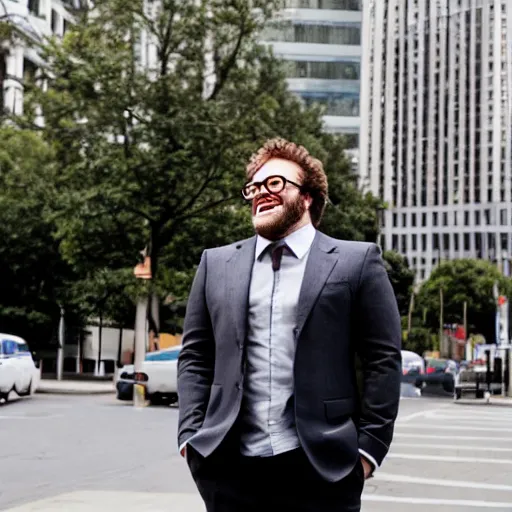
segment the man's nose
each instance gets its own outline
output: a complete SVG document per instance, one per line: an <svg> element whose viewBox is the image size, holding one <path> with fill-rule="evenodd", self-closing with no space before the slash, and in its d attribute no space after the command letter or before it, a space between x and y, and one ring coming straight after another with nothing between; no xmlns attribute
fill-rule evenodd
<svg viewBox="0 0 512 512"><path fill-rule="evenodd" d="M270 195L269 193L263 184L260 184L258 188L258 190L254 198L255 200L261 197L262 196L266 196Z"/></svg>

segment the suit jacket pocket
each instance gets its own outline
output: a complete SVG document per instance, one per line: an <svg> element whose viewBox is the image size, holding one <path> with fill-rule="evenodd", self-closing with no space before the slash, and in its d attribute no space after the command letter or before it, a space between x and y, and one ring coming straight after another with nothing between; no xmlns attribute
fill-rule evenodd
<svg viewBox="0 0 512 512"><path fill-rule="evenodd" d="M353 397L346 397L344 398L332 399L324 401L324 409L326 418L328 422L332 422L337 423L346 418L351 417L354 411L354 401Z"/></svg>

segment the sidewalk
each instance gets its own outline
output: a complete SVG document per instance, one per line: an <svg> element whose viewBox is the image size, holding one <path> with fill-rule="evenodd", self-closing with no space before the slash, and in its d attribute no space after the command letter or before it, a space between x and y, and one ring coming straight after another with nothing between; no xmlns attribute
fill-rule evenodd
<svg viewBox="0 0 512 512"><path fill-rule="evenodd" d="M127 492L85 491L79 491L29 503L9 509L4 512L111 512L115 510L127 512L204 512L204 506L199 496L195 494L163 493Z"/></svg>
<svg viewBox="0 0 512 512"><path fill-rule="evenodd" d="M487 401L486 399L464 398L459 399L454 401L455 404L464 405L469 405L476 406L474 405L489 406L499 406L512 407L512 397L493 396Z"/></svg>
<svg viewBox="0 0 512 512"><path fill-rule="evenodd" d="M35 393L57 394L74 395L85 395L110 394L115 392L115 384L111 381L91 381L69 380L56 381L58 380L41 379Z"/></svg>

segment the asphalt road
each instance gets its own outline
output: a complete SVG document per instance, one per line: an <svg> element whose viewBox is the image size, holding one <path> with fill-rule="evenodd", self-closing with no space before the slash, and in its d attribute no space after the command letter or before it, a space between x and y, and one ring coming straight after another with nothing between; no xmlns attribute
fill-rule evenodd
<svg viewBox="0 0 512 512"><path fill-rule="evenodd" d="M177 452L176 439L177 409L165 407L151 407L140 409L116 401L113 396L69 396L37 395L30 398L0 406L0 510L69 512L122 510L126 512L138 511L198 512L202 510L186 465ZM374 479L367 482L363 499L363 512L430 512L434 510L450 512L498 510L512 512L512 407L456 404L447 398L402 399L395 438L390 454Z"/></svg>

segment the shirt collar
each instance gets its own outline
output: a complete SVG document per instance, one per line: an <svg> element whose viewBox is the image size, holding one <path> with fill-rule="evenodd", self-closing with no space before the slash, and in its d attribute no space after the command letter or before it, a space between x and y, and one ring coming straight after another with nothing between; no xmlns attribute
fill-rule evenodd
<svg viewBox="0 0 512 512"><path fill-rule="evenodd" d="M283 239L297 257L297 258L302 259L309 250L315 237L316 231L312 224L310 223L295 231ZM258 235L257 237L255 257L259 259L267 247L273 242Z"/></svg>

